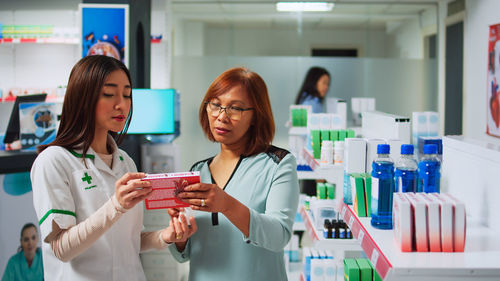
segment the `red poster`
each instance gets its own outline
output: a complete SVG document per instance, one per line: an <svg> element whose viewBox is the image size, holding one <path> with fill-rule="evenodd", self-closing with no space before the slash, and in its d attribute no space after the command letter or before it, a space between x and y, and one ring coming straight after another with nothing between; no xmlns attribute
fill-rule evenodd
<svg viewBox="0 0 500 281"><path fill-rule="evenodd" d="M487 134L498 137L500 137L500 89L499 85L500 81L500 23L495 25L491 25L489 30L488 57L487 103Z"/></svg>

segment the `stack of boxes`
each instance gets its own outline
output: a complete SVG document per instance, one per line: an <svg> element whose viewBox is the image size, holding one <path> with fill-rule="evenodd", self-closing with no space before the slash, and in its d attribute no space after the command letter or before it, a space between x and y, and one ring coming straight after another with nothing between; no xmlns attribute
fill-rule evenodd
<svg viewBox="0 0 500 281"><path fill-rule="evenodd" d="M369 260L364 258L358 259L344 259L344 281L382 281L381 277L380 277Z"/></svg>
<svg viewBox="0 0 500 281"><path fill-rule="evenodd" d="M393 204L393 216L394 234L396 242L400 245L401 251L406 252L416 251L419 252L463 252L465 245L466 222L465 207L464 203L458 200L449 194L427 193L394 193Z"/></svg>

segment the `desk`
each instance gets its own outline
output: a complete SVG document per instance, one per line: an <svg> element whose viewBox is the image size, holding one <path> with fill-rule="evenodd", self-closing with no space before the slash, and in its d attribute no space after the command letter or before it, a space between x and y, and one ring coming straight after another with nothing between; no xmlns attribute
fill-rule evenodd
<svg viewBox="0 0 500 281"><path fill-rule="evenodd" d="M34 161L37 156L37 152L31 152L9 151L0 151L0 174L14 173L21 172L29 172Z"/></svg>

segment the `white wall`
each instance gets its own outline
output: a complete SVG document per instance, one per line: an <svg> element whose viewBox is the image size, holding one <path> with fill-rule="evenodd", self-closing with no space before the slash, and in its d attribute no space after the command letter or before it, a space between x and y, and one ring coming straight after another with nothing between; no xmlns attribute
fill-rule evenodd
<svg viewBox="0 0 500 281"><path fill-rule="evenodd" d="M498 12L500 9L500 1L496 0L466 0L466 16L464 24L464 102L463 100L464 112L463 129L464 135L472 137L479 137L496 143L500 143L500 139L488 136L486 134L487 84L487 68L489 25L500 23L500 15Z"/></svg>
<svg viewBox="0 0 500 281"><path fill-rule="evenodd" d="M388 28L387 44L387 57L395 58L399 58L418 59L423 58L423 39L421 35L421 28L419 22L419 20L416 16L414 19L407 21L403 22L393 23L394 26Z"/></svg>
<svg viewBox="0 0 500 281"><path fill-rule="evenodd" d="M386 46L385 41L386 37L384 29L369 30L361 29L318 29L304 28L300 35L296 28L278 28L224 27L207 26L205 29L205 55L261 56L310 56L311 48L358 48L362 56L369 57L385 57L385 52Z"/></svg>

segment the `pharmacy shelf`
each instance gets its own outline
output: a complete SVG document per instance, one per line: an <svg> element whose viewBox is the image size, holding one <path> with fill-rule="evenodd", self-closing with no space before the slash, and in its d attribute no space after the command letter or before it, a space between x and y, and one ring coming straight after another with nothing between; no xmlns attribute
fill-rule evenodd
<svg viewBox="0 0 500 281"><path fill-rule="evenodd" d="M363 250L383 280L421 281L432 280L444 281L459 280L500 280L500 245L499 234L487 228L468 226L466 236L467 238L465 252L457 253L401 252L393 238L393 230L382 230L371 227L370 218L360 218L355 215L351 206L342 203L341 216L347 223L353 234L361 244Z"/></svg>
<svg viewBox="0 0 500 281"><path fill-rule="evenodd" d="M302 136L307 136L308 132L307 127L292 127L290 128L289 129L289 135Z"/></svg>
<svg viewBox="0 0 500 281"><path fill-rule="evenodd" d="M315 248L328 250L341 251L360 251L361 249L359 244L356 239L330 239L324 238L322 234L314 227L314 223L309 210L308 212L303 205L300 210L300 213L304 222L307 231L311 237Z"/></svg>
<svg viewBox="0 0 500 281"><path fill-rule="evenodd" d="M303 179L326 180L327 182L335 184L336 187L335 198L343 198L344 171L343 165L320 165L317 159L314 159L310 151L309 151L304 147L301 153L302 158L304 159L307 164L311 167L312 171L297 171L298 179ZM339 209L336 210L339 211Z"/></svg>
<svg viewBox="0 0 500 281"><path fill-rule="evenodd" d="M8 44L21 44L25 43L46 44L79 44L80 40L77 38L65 38L51 37L48 37L44 38L6 38L0 39L0 45L1 43Z"/></svg>
<svg viewBox="0 0 500 281"><path fill-rule="evenodd" d="M46 37L44 38L0 38L0 44L23 44L27 43L42 44L65 44L76 45L80 43L80 42L79 38L70 38L50 37ZM154 44L163 42L162 41L162 39L153 39L153 37L150 42Z"/></svg>

